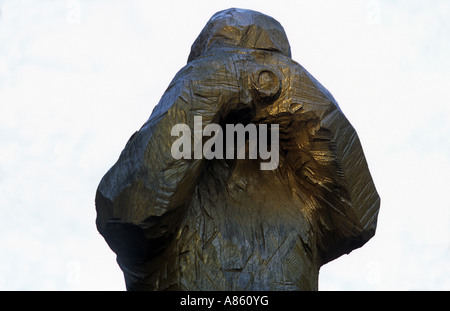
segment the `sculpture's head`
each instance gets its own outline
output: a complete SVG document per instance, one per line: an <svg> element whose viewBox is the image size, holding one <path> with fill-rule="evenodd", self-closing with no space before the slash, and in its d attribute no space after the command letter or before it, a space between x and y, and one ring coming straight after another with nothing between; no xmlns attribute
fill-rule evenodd
<svg viewBox="0 0 450 311"><path fill-rule="evenodd" d="M232 8L215 13L208 22L192 46L188 61L189 62L213 49L225 47L231 47L236 46L242 48L256 49L272 51L276 51L288 57L291 57L291 52L288 40L284 30L280 23L271 17L255 11Z"/></svg>

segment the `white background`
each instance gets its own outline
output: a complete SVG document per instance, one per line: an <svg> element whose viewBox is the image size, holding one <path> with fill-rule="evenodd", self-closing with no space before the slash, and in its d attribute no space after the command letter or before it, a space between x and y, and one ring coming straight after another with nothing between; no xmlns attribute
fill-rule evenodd
<svg viewBox="0 0 450 311"><path fill-rule="evenodd" d="M389 1L385 0L309 1L170 1L42 0L38 1L0 0L0 290L125 290L124 281L114 255L96 229L94 197L99 180L115 162L128 139L147 119L175 74L186 62L191 45L210 17L217 11L232 7L253 9L271 15L284 26L291 44L293 59L299 62L333 94L345 114L358 132L382 203L376 235L365 246L322 267L319 282L319 290L450 290L450 213L448 201L450 168L450 1Z"/></svg>

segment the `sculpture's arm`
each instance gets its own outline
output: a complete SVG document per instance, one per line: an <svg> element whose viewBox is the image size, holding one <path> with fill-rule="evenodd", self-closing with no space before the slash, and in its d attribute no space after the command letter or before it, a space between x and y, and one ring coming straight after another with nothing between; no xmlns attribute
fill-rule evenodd
<svg viewBox="0 0 450 311"><path fill-rule="evenodd" d="M322 264L332 260L365 244L375 233L380 203L380 199L371 176L359 138L354 128L340 110L336 108L328 113L321 122L321 126L324 130L325 136L330 138L320 141L329 145L328 149L333 158L329 162L325 169L335 169L333 176L335 182L334 187L327 188L326 182L318 193L323 203L323 209L318 211L317 221L318 243Z"/></svg>
<svg viewBox="0 0 450 311"><path fill-rule="evenodd" d="M173 143L178 137L172 135L172 128L177 124L188 124L193 135L194 116L202 116L203 126L212 123L217 123L221 116L231 109L238 109L242 103L239 91L239 80L232 68L225 66L223 59L210 59L205 61L197 61L190 63L177 74L151 115L150 119L131 137L117 162L103 178L98 188L96 196L97 220L98 230L105 238L112 249L124 260L132 260L145 261L164 249L176 232L179 221L182 217L202 169L202 159L176 159L172 156L171 149Z"/></svg>
<svg viewBox="0 0 450 311"><path fill-rule="evenodd" d="M316 207L313 222L317 246L319 252L320 264L324 264L365 244L375 233L380 200L370 173L360 141L355 130L340 109L332 95L313 77L305 69L300 89L305 90L306 98L312 97L310 109L316 117L310 121L308 130L307 156L303 153L305 161L302 165L302 170L307 178L308 182L303 179L303 184L310 188Z"/></svg>
<svg viewBox="0 0 450 311"><path fill-rule="evenodd" d="M298 188L297 192L311 223L318 254L319 263L323 264L364 244L374 235L376 226L380 200L370 174L360 141L355 130L343 114L333 96L313 77L302 67L291 60L279 57L281 68L291 68L283 73L283 88L279 100L260 112L268 123L279 123L280 133L280 157L284 158L283 165L288 166L294 173Z"/></svg>

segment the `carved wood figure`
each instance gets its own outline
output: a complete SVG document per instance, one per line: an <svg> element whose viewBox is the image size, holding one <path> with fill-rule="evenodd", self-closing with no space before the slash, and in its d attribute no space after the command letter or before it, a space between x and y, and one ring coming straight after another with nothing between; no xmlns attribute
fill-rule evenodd
<svg viewBox="0 0 450 311"><path fill-rule="evenodd" d="M217 13L210 19L192 46L187 65L177 73L148 120L128 141L118 160L101 180L96 194L97 228L113 251L124 274L127 290L317 290L319 269L324 264L365 244L375 233L380 200L369 171L358 136L332 96L313 76L291 58L290 46L283 27L269 16L251 10L229 9ZM236 131L229 131L231 124Z"/></svg>

